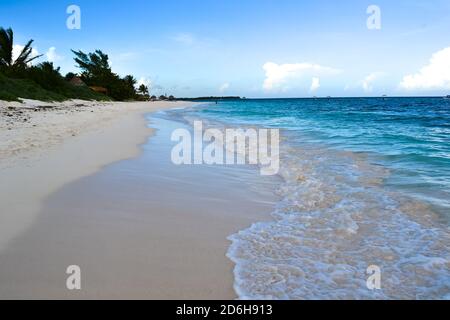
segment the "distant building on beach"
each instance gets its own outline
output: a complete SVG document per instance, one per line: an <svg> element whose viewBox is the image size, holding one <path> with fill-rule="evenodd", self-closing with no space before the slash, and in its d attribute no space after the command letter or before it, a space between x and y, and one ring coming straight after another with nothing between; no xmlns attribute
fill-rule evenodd
<svg viewBox="0 0 450 320"><path fill-rule="evenodd" d="M85 82L79 76L75 74L70 73L66 76L66 80L71 84L78 87L87 86ZM106 88L98 86L90 86L89 88L95 92L100 93L106 95L108 94L108 90Z"/></svg>
<svg viewBox="0 0 450 320"><path fill-rule="evenodd" d="M81 87L82 86L86 86L86 85L81 78L75 75L75 76L72 77L69 81L72 85Z"/></svg>
<svg viewBox="0 0 450 320"><path fill-rule="evenodd" d="M90 86L92 87L88 87L92 90L98 93L100 93L106 95L108 94L108 90L106 88L97 86Z"/></svg>

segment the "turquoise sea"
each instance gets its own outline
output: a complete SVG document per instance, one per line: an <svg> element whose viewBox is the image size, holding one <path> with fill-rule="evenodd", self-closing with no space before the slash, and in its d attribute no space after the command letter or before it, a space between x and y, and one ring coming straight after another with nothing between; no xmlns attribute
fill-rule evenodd
<svg viewBox="0 0 450 320"><path fill-rule="evenodd" d="M230 237L231 245L227 256L236 263L235 276L235 288L240 298L275 299L330 299L339 298L362 299L382 298L389 299L450 299L450 99L438 98L338 98L334 99L278 99L222 101L168 113L184 120L203 119L212 126L280 128L282 137L280 179L274 179L274 191L280 199L272 214L274 221L260 222ZM381 290L369 290L366 285L367 268L372 265L381 267Z"/></svg>

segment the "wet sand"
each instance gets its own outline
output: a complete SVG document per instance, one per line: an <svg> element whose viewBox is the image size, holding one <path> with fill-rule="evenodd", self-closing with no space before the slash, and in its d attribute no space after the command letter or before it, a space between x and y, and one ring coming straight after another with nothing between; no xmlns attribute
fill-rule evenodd
<svg viewBox="0 0 450 320"><path fill-rule="evenodd" d="M173 143L169 141L172 130L181 126L177 123L161 119L153 119L151 126L157 129L156 134L142 146L142 153L139 157L109 165L96 173L66 185L47 197L33 223L12 241L0 254L0 298L13 299L221 299L237 298L233 289L233 265L226 255L229 245L228 236L258 221L269 219L275 199L271 188L274 177L262 178L254 168L242 167L177 166L170 162L170 153ZM78 265L81 269L81 291L69 291L66 287L66 268L71 265Z"/></svg>

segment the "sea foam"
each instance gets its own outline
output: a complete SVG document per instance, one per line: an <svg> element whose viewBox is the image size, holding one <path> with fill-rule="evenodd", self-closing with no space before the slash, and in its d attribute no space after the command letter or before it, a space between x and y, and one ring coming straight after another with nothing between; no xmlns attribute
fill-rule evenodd
<svg viewBox="0 0 450 320"><path fill-rule="evenodd" d="M382 167L369 164L364 155L325 149L290 147L285 147L282 154L282 167L281 174L284 180L277 190L281 200L273 213L274 221L256 223L249 228L229 237L232 243L227 255L235 264L235 289L240 299L446 299L450 290L450 262L448 250L450 235L448 228L443 228L427 206L383 188L382 181L390 173ZM366 270L371 265L378 265L382 270L381 290L368 290L366 283L368 276Z"/></svg>
<svg viewBox="0 0 450 320"><path fill-rule="evenodd" d="M198 119L205 121L206 126L239 127L259 126L285 129L280 150L280 179L274 179L274 190L280 199L272 213L273 221L257 223L229 237L231 244L227 255L235 264L235 289L240 299L450 299L450 231L448 221L448 161L448 111L446 104L436 99L350 99L314 100L290 99L284 100L259 100L240 102L229 102L209 107L186 110L176 116L189 124ZM381 268L381 290L370 290L367 286L367 268L373 264ZM425 196L440 206L439 216L429 202L421 201ZM412 182L421 184L416 193Z"/></svg>

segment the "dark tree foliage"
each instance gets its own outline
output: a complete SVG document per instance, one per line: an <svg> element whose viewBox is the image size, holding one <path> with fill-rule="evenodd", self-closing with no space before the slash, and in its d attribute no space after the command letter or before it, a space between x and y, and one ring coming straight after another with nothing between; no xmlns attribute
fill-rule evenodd
<svg viewBox="0 0 450 320"><path fill-rule="evenodd" d="M87 54L81 51L72 51L75 55L75 59L74 59L81 71L81 79L89 86L103 87L107 89L109 95L115 100L121 101L134 99L136 96L136 91L135 86L137 82L135 78L129 75L121 79L117 74L113 73L109 64L109 59L108 55L99 50Z"/></svg>
<svg viewBox="0 0 450 320"><path fill-rule="evenodd" d="M151 99L150 96L149 89L147 85L142 84L138 87L137 92L137 99L143 101L147 101Z"/></svg>
<svg viewBox="0 0 450 320"><path fill-rule="evenodd" d="M25 47L21 51L18 57L14 59L13 55L14 41L14 34L11 28L7 29L0 27L0 72L10 75L14 75L14 73L19 72L26 68L32 61L41 57L43 55L32 57L32 46L33 40L29 40Z"/></svg>
<svg viewBox="0 0 450 320"><path fill-rule="evenodd" d="M143 84L141 84L138 89L138 93L142 94L143 95L149 95L149 90L147 86Z"/></svg>
<svg viewBox="0 0 450 320"><path fill-rule="evenodd" d="M87 87L70 83L76 74L69 72L64 78L60 72L60 68L56 68L51 62L43 62L35 65L31 63L42 56L33 56L33 40L29 40L17 57L13 57L14 41L14 34L12 30L0 27L0 74L2 86L0 90L0 97L10 100L29 97L37 98L45 100L71 98L104 100L109 98ZM90 87L100 87L105 89L111 99L122 101L139 98L135 88L137 82L135 78L129 75L123 78L111 71L108 55L99 50L87 54L81 51L72 51L75 55L75 62L81 70L81 80Z"/></svg>
<svg viewBox="0 0 450 320"><path fill-rule="evenodd" d="M50 90L57 90L60 88L64 87L66 83L65 79L61 76L60 72L60 68L55 68L52 62L44 62L37 65L38 66L33 66L28 70L29 76L28 78L34 81L38 84L45 89Z"/></svg>
<svg viewBox="0 0 450 320"><path fill-rule="evenodd" d="M75 73L71 72L67 73L65 76L65 80L68 81L72 80L76 75Z"/></svg>

